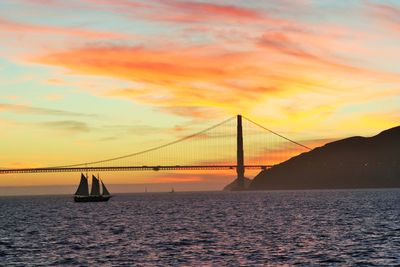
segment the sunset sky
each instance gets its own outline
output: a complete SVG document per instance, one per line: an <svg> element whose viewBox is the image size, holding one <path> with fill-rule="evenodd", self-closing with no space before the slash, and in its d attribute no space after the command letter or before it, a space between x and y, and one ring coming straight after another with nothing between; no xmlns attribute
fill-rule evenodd
<svg viewBox="0 0 400 267"><path fill-rule="evenodd" d="M131 153L168 142L208 127L237 114L242 114L271 129L314 148L332 140L354 135L373 135L384 129L399 125L400 115L400 1L277 0L259 1L193 1L157 0L153 1L119 0L1 0L0 5L0 168L33 167L76 163L102 159ZM135 175L114 173L105 178L108 183L186 182L193 184L188 189L207 188L208 176L195 174L165 175L165 179ZM0 176L0 186L28 185L77 184L78 174L54 175L12 175ZM215 189L233 178L235 173L216 182L211 182L208 188Z"/></svg>

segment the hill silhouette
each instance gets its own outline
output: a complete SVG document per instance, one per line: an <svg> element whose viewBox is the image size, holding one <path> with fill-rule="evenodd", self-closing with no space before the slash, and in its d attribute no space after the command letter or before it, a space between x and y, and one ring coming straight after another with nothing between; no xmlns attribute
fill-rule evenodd
<svg viewBox="0 0 400 267"><path fill-rule="evenodd" d="M250 190L322 189L358 188L381 188L400 187L400 126L383 131L377 135L369 138L358 136L352 137L329 143L323 146L301 154L275 166L270 169L262 171L254 178L249 187Z"/></svg>
<svg viewBox="0 0 400 267"><path fill-rule="evenodd" d="M241 191L238 183L238 179L236 177L236 179L227 185L223 188L223 191ZM252 180L246 177L244 177L244 188L247 189L248 189L250 185Z"/></svg>

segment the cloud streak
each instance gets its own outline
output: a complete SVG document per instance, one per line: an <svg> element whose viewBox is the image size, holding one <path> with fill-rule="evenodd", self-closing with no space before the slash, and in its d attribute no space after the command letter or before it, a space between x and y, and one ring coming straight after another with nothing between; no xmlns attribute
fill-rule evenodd
<svg viewBox="0 0 400 267"><path fill-rule="evenodd" d="M170 11L165 13L160 13L157 15L150 15L149 18L178 23L208 23L212 22L229 23L248 23L261 22L265 19L264 15L255 9L230 5L225 5L212 3L200 2L178 1L161 1L159 2L165 4L164 8Z"/></svg>
<svg viewBox="0 0 400 267"><path fill-rule="evenodd" d="M397 6L380 3L381 4L375 3L369 3L367 4L368 14L372 15L372 17L376 19L377 22L381 23L381 25L389 27L389 29L393 30L396 32L400 32L400 7Z"/></svg>
<svg viewBox="0 0 400 267"><path fill-rule="evenodd" d="M35 107L24 105L12 104L4 103L0 103L0 112L12 112L20 114L40 115L55 116L60 116L81 117L94 117L98 115L93 114L89 114L73 112L61 110L44 108L39 107Z"/></svg>
<svg viewBox="0 0 400 267"><path fill-rule="evenodd" d="M338 99L345 97L351 92L357 92L362 87L377 83L399 83L400 79L397 74L353 65L348 61L334 55L308 52L308 47L313 44L320 48L319 38L304 47L294 42L288 33L275 32L265 34L254 41L256 48L251 51L227 51L217 46L172 47L168 45L162 49L154 49L143 47L121 46L88 46L63 52L49 54L37 59L38 63L60 66L84 74L113 77L127 80L137 83L136 88L113 89L104 95L109 96L126 98L139 102L153 105L162 111L178 115L199 118L209 118L211 113L239 113L264 102L268 98L278 99L289 95L295 96L307 90L318 91L319 93L336 92ZM310 112L291 110L286 112L284 107L277 107L289 116L307 116L329 102L330 108L342 101L337 99L335 104L330 98L316 107L307 103ZM364 95L375 94L375 90L365 90ZM339 76L343 81L339 83L334 81ZM335 109L331 109L325 116L329 116ZM322 50L330 48L322 46ZM310 37L310 32L304 34Z"/></svg>
<svg viewBox="0 0 400 267"><path fill-rule="evenodd" d="M70 120L65 120L63 121L56 121L44 122L40 124L43 127L51 128L52 129L59 130L76 133L88 132L90 131L90 127L86 123L78 121Z"/></svg>
<svg viewBox="0 0 400 267"><path fill-rule="evenodd" d="M77 27L62 27L43 25L23 23L13 21L4 19L0 17L0 33L31 34L54 35L64 35L96 40L101 39L122 39L126 37L119 33L103 31L98 31L85 29Z"/></svg>

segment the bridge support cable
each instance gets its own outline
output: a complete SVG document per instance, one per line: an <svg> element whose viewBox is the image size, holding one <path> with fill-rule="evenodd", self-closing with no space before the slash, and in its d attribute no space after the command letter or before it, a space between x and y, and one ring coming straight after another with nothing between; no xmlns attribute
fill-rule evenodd
<svg viewBox="0 0 400 267"><path fill-rule="evenodd" d="M228 138L232 139L235 135L231 133L233 128L232 127L235 123L235 117L231 117L219 123L202 130L195 133L161 145L137 152L121 156L95 161L85 162L76 164L52 166L41 168L32 168L33 172L49 171L59 169L63 169L63 171L82 169L88 170L94 168L120 170L126 167L144 167L143 170L148 170L147 166L160 166L158 165L168 166L167 170L174 169L169 166L177 166L175 169L186 169L185 167L179 168L181 166L198 166L197 169L201 169L202 166L216 165L217 170L220 165L235 166L233 153L228 152L225 145L222 144L222 139ZM227 162L220 159L225 158L227 154L232 155L232 159ZM8 170L12 171L14 169L1 169L0 174ZM215 153L220 160L215 160L216 156L211 153ZM213 151L207 151L210 147L214 148ZM189 139L194 141L187 142Z"/></svg>
<svg viewBox="0 0 400 267"><path fill-rule="evenodd" d="M53 168L62 168L79 167L97 164L106 163L112 161L124 159L133 157L141 155L168 147L199 136L208 132L209 131L219 127L235 119L235 117L230 118L203 130L190 135L184 137L165 144L161 145L137 152L134 153L107 159L96 161L81 163L69 165L50 167Z"/></svg>
<svg viewBox="0 0 400 267"><path fill-rule="evenodd" d="M311 150L311 148L304 145L300 143L286 137L280 134L265 127L260 124L257 123L250 119L246 117L243 117L244 119L261 128L269 132L286 140L292 143L304 148L308 150Z"/></svg>
<svg viewBox="0 0 400 267"><path fill-rule="evenodd" d="M276 165L311 149L309 147L268 128L246 117L242 117L243 135L244 136L243 143L245 155L244 162L245 165Z"/></svg>
<svg viewBox="0 0 400 267"><path fill-rule="evenodd" d="M75 164L42 168L18 169L0 169L0 173L24 173L57 172L100 171L128 171L191 170L223 170L236 169L239 187L244 188L244 177L245 169L266 169L306 150L310 150L310 148L265 127L245 117L238 115L195 133L158 146L122 156Z"/></svg>

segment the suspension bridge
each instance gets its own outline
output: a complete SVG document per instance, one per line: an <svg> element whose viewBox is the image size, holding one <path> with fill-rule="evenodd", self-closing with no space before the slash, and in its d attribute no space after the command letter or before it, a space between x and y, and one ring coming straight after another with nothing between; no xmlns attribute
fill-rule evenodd
<svg viewBox="0 0 400 267"><path fill-rule="evenodd" d="M293 156L311 149L304 145L267 128L245 117L238 115L191 135L183 137L174 141L131 154L101 160L68 165L38 168L10 168L0 169L0 174L66 172L87 172L110 171L153 171L174 170L178 171L185 170L236 170L239 186L243 188L245 169L267 169Z"/></svg>

